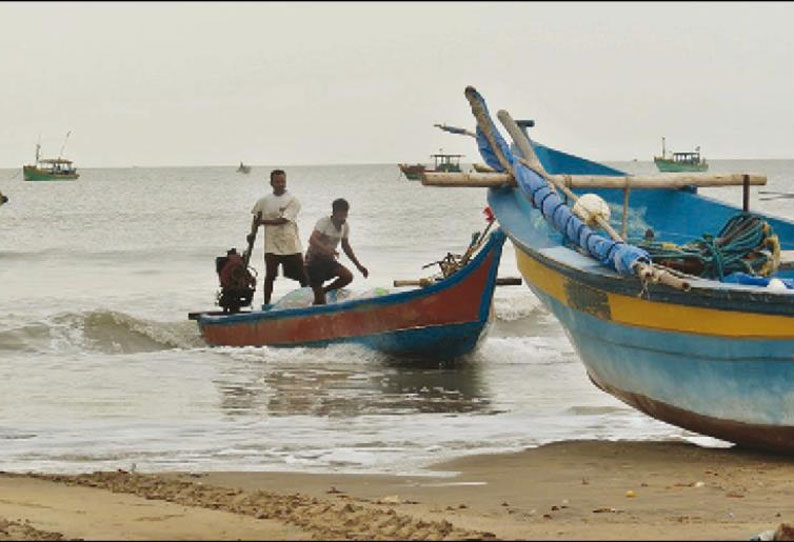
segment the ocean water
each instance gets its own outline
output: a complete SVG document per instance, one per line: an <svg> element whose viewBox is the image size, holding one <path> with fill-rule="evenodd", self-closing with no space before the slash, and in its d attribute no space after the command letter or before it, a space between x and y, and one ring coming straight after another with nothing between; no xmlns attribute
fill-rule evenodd
<svg viewBox="0 0 794 542"><path fill-rule="evenodd" d="M75 182L23 182L19 170L0 170L0 189L11 201L0 208L0 471L82 472L135 466L141 472L169 470L294 470L310 472L425 473L432 462L468 454L517 450L563 439L688 440L708 447L727 444L655 421L592 386L563 331L525 285L496 288L495 323L477 351L451 365L409 365L359 347L295 348L216 348L205 345L187 312L213 309L218 286L213 259L232 247L243 250L254 201L270 191L268 176L271 166L255 166L247 176L230 167L83 169ZM421 266L466 249L472 233L484 229L485 189L424 187L401 177L396 164L287 167L288 187L303 203L298 225L304 245L317 218L330 213L330 201L343 196L350 202L351 246L370 273L368 280L357 274L349 289L390 288L394 279L420 278L435 270ZM711 172L750 171L769 175L767 190L794 191L794 161L712 161ZM753 187L751 206L782 216L791 215L794 199L762 201ZM706 189L705 193L741 206L741 188ZM509 240L503 255L499 276L519 276ZM634 173L654 172L652 162L610 163ZM275 283L274 300L297 286L281 276ZM261 234L251 262L263 278ZM255 301L262 303L261 279Z"/></svg>

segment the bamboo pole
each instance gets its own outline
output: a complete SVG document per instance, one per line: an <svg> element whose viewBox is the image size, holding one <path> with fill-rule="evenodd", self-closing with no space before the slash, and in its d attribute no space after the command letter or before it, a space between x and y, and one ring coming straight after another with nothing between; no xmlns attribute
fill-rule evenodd
<svg viewBox="0 0 794 542"><path fill-rule="evenodd" d="M497 145L491 129L491 125L480 102L477 98L476 91L472 86L465 89L465 95L470 104L471 109L477 121L479 127L482 131L499 162L503 169L512 173L512 169L509 162L506 158L500 151Z"/></svg>
<svg viewBox="0 0 794 542"><path fill-rule="evenodd" d="M497 112L497 116L514 141L531 168L546 177L548 174L532 148L531 144L527 137L517 124L512 118L507 111L501 110Z"/></svg>
<svg viewBox="0 0 794 542"><path fill-rule="evenodd" d="M429 279L423 278L421 279L412 279L402 280L396 279L392 282L394 287L414 286L420 286L425 287L433 283L433 281ZM495 286L522 285L522 279L517 277L500 277L496 279Z"/></svg>
<svg viewBox="0 0 794 542"><path fill-rule="evenodd" d="M630 188L627 187L623 189L624 193L623 203L622 210L622 216L621 237L625 239L627 235L628 210L629 204Z"/></svg>
<svg viewBox="0 0 794 542"><path fill-rule="evenodd" d="M420 176L422 184L428 186L461 187L481 187L518 186L512 175L507 173L474 173L422 172Z"/></svg>
<svg viewBox="0 0 794 542"><path fill-rule="evenodd" d="M573 189L602 188L625 189L674 189L688 186L705 187L732 186L743 186L747 177L750 185L765 185L767 180L766 175L748 174L683 174L674 173L651 176L609 176L587 175L545 175L555 185L563 185ZM482 173L424 172L421 176L422 184L430 186L473 187L516 186L515 178L510 173Z"/></svg>

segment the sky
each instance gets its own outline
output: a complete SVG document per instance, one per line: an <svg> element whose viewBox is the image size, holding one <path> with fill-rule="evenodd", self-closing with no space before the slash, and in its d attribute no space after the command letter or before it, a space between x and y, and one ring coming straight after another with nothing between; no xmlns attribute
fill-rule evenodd
<svg viewBox="0 0 794 542"><path fill-rule="evenodd" d="M601 2L0 2L0 168L16 168L33 160L37 141L46 157L57 156L61 150L80 167L260 165L362 164L430 161L429 154L440 151L464 154L463 162L481 162L472 139L448 134L432 126L439 122L474 130L475 122L463 93L470 84L484 96L492 113L505 108L515 119L535 119L530 135L546 145L597 160L652 160L665 136L668 151L691 151L698 145L706 159L794 159L794 3L732 2L675 3Z"/></svg>

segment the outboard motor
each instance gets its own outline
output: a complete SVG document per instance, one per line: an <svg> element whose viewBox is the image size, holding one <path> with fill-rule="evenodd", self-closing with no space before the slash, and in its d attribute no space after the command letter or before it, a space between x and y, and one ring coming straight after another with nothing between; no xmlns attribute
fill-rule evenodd
<svg viewBox="0 0 794 542"><path fill-rule="evenodd" d="M228 250L226 256L216 257L216 271L219 276L221 290L218 292L217 303L222 308L224 313L238 313L241 307L250 306L256 289L255 271L249 267L243 257L238 254L235 248Z"/></svg>

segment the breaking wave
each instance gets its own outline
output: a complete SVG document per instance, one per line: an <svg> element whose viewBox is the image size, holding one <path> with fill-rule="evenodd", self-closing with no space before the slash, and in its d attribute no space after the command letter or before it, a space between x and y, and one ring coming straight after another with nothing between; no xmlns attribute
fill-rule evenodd
<svg viewBox="0 0 794 542"><path fill-rule="evenodd" d="M92 310L80 313L60 313L38 321L24 323L16 326L7 324L0 328L0 350L36 353L64 353L93 352L125 354L163 350L200 348L205 346L195 323L190 321L162 322L137 317L120 312L107 310Z"/></svg>

